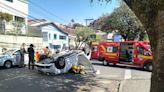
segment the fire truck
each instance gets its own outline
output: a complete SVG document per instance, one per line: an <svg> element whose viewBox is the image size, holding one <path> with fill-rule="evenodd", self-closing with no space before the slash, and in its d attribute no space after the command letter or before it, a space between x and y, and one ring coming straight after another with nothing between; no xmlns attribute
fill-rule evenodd
<svg viewBox="0 0 164 92"><path fill-rule="evenodd" d="M98 60L103 62L104 65L112 64L114 65L118 64L122 64L128 66L130 66L139 67L149 71L152 71L152 58L153 58L149 43L145 41L133 41L117 42L109 42L105 41L103 42L102 42L95 44L92 45L91 59L98 59Z"/></svg>

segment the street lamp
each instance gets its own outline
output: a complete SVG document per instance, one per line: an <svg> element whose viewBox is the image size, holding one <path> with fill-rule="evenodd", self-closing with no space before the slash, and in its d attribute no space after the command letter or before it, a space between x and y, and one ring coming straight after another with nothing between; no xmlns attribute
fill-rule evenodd
<svg viewBox="0 0 164 92"><path fill-rule="evenodd" d="M85 19L86 25L87 26L88 21L91 21L95 19L91 18L89 19Z"/></svg>

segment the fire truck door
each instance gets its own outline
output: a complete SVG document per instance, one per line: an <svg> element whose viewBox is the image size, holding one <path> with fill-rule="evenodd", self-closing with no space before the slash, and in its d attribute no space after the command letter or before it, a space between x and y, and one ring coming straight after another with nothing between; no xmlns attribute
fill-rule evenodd
<svg viewBox="0 0 164 92"><path fill-rule="evenodd" d="M106 56L109 61L118 61L119 59L119 53L118 46L109 46L108 45L107 50Z"/></svg>
<svg viewBox="0 0 164 92"><path fill-rule="evenodd" d="M98 51L98 46L97 45L92 47L91 58L93 59L97 59L98 57L99 52Z"/></svg>

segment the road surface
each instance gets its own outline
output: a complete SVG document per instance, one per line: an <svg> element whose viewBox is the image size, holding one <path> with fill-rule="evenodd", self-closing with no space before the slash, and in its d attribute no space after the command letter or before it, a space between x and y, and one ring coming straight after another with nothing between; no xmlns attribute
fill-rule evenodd
<svg viewBox="0 0 164 92"><path fill-rule="evenodd" d="M149 92L150 83L150 79L151 73L146 71L143 71L138 69L122 67L116 66L118 67L107 66L103 66L100 62L94 61L92 61L93 63L94 68L97 70L97 74L95 75L90 74L86 75L72 74L64 74L55 76L53 75L40 74L35 70L28 70L28 68L20 68L14 67L16 68L6 69L0 68L0 92L62 92L90 92Z"/></svg>

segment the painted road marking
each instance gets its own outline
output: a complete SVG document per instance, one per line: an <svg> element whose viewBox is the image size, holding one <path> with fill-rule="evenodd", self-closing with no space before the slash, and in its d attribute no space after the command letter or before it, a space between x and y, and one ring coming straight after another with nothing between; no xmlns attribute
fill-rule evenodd
<svg viewBox="0 0 164 92"><path fill-rule="evenodd" d="M131 70L128 69L126 70L125 71L124 79L126 80L127 79L131 79Z"/></svg>

